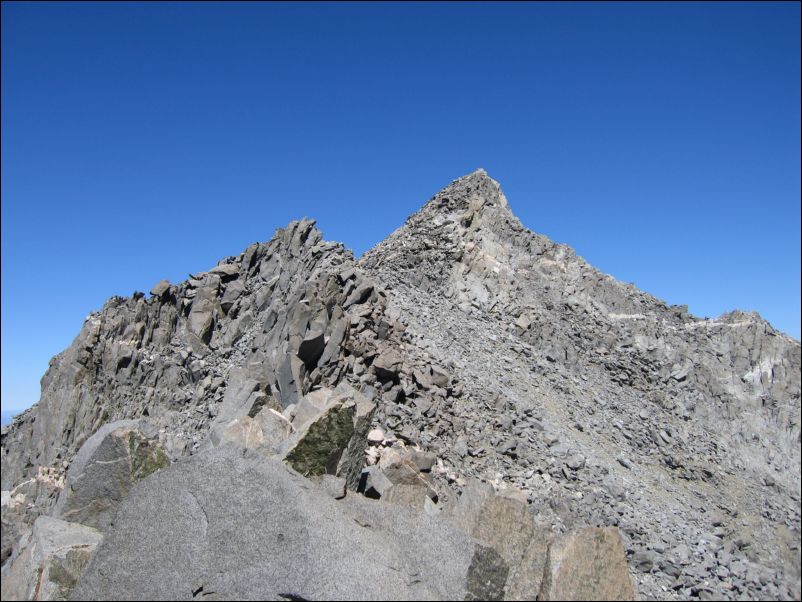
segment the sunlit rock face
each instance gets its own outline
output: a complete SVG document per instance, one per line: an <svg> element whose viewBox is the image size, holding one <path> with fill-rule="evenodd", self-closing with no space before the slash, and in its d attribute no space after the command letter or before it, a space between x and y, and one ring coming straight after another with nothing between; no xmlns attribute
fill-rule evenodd
<svg viewBox="0 0 802 602"><path fill-rule="evenodd" d="M754 314L736 311L712 320L698 318L598 271L569 249L523 227L497 182L481 169L452 182L358 262L341 244L326 242L312 220L298 221L182 283L158 282L148 294L113 298L87 319L73 344L50 362L39 403L2 430L3 576L14 568L16 593L36 590L34 570L65 577L47 590L49 596L142 597L344 597L520 599L586 596L593 588L614 598L800 598L800 345ZM256 534L289 537L286 549L301 552L326 540L345 557L371 563L354 545L380 550L402 573L371 567L378 581L323 578L303 563L292 575L277 555L258 592L235 580L257 570L237 548L263 552ZM62 557L35 552L59 536L92 543L64 575ZM165 580L150 580L127 568L159 556ZM233 545L214 554L191 551L225 532ZM398 538L416 520L431 525L406 542ZM134 539L123 534L146 515L154 517ZM287 532L254 522L259 511L276 526L286 517ZM213 575L212 565L231 567L229 581ZM177 548L159 548L156 533L175 540ZM573 566L587 578L575 580L559 567ZM282 505L265 513L271 494ZM300 533L304 519L318 526Z"/></svg>

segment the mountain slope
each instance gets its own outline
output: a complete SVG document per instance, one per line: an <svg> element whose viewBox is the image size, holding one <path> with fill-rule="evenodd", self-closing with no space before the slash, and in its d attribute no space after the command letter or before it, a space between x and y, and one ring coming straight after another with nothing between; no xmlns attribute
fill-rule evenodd
<svg viewBox="0 0 802 602"><path fill-rule="evenodd" d="M568 248L527 230L513 214L498 184L481 169L453 182L358 262L340 244L325 242L311 220L299 221L183 283L159 282L150 296L116 297L88 318L74 343L50 362L39 403L2 430L2 487L29 502L21 516L3 506L3 562L39 515L49 513L63 485L63 475L78 450L103 425L119 419L142 418L152 424L169 459L176 463L205 450L222 428L271 408L294 420L327 392L346 385L377 404L370 423L391 440L434 454L430 483L444 506L463 494L471 477L487 481L500 491L526 497L535 522L558 534L583 525L620 526L641 596L649 598L799 598L800 581L800 345L755 315L738 312L704 321L597 271ZM377 462L377 449L370 447L362 464Z"/></svg>
<svg viewBox="0 0 802 602"><path fill-rule="evenodd" d="M642 591L692 593L693 584L678 588L670 553L691 550L700 572L679 578L708 578L715 596L733 595L727 588L731 557L741 555L738 546L750 540L748 555L772 568L777 584L799 582L800 345L755 315L735 312L713 320L700 320L595 270L569 248L527 231L512 213L499 185L481 170L457 180L435 196L392 235L362 257L358 265L387 290L389 302L406 320L409 339L450 365L466 390L466 401L454 411L450 428L433 418L424 439L445 458L450 470L524 488L534 505L565 507L562 520L619 524L630 537L630 551L645 558L643 568L662 561L666 565L643 575Z"/></svg>

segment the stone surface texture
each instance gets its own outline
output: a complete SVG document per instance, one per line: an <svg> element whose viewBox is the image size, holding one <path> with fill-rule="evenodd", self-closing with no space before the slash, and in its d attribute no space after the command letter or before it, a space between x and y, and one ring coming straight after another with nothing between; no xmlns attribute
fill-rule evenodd
<svg viewBox="0 0 802 602"><path fill-rule="evenodd" d="M800 344L753 313L737 311L704 320L598 271L569 248L523 227L497 183L480 169L454 181L358 261L339 243L326 242L312 220L299 220L183 282L155 282L150 294L114 297L87 318L74 342L49 363L39 402L2 429L2 571L23 574L15 583L32 583L31 544L49 519L106 533L82 577L74 565L75 597L212 599L413 598L525 599L585 595L596 577L604 596L634 596L644 599L800 599ZM588 578L573 582L560 566Z"/></svg>

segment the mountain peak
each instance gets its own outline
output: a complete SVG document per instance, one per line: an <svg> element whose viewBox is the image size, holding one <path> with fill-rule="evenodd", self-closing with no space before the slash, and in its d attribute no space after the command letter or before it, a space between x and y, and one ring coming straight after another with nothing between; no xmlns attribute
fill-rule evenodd
<svg viewBox="0 0 802 602"><path fill-rule="evenodd" d="M498 185L498 182L493 179L488 175L487 171L483 168L480 167L470 173L457 179L473 178L478 180L482 180L486 179L491 181Z"/></svg>
<svg viewBox="0 0 802 602"><path fill-rule="evenodd" d="M486 208L499 207L508 210L508 202L498 182L490 177L484 169L480 168L473 172L456 179L436 194L427 202L422 211L428 213L433 211L439 213L458 211L470 211L474 212Z"/></svg>
<svg viewBox="0 0 802 602"><path fill-rule="evenodd" d="M506 246L526 231L511 210L498 182L490 177L485 170L480 168L453 181L437 193L418 211L409 217L404 224L383 241L362 256L359 263L366 268L384 270L387 282L405 282L431 291L448 289L451 275L474 261L488 262L487 270L499 269L500 262L506 261ZM425 275L420 269L425 265Z"/></svg>
<svg viewBox="0 0 802 602"><path fill-rule="evenodd" d="M780 554L800 531L800 346L749 312L735 311L714 320L699 320L593 268L569 249L525 228L510 211L498 183L481 168L452 182L358 262L342 245L325 241L312 220L299 220L181 283L160 282L149 296L115 297L86 321L74 343L50 362L39 404L1 430L3 598L29 599L40 583L50 592L59 558L37 553L65 541L82 554L62 598L106 599L123 590L131 597L169 599L203 592L233 599L292 597L486 598L498 591L520 599L585 597L558 591L549 549L575 566L598 531L564 532L576 524L620 525L632 554L603 545L627 593L610 597L633 599L629 571L646 572L638 597L692 599L691 587L675 588L677 569L699 546L701 532L709 545L693 578L704 579L707 597L800 599L798 556ZM332 579L305 579L320 572L322 559L304 551L324 550L324 557L347 559L323 568ZM737 566L771 580L728 579ZM669 551L670 568L653 549L660 537ZM213 545L221 529L235 533L229 546ZM355 579L349 566L365 566L374 579ZM170 509L189 492L192 504L178 515ZM441 552L435 562L405 544ZM208 572L210 563L227 567L222 578ZM359 525L379 525L367 541ZM263 572L254 577L253 556L262 559ZM410 586L395 573L420 575ZM493 589L470 589L491 577ZM278 509L264 521L261 508Z"/></svg>

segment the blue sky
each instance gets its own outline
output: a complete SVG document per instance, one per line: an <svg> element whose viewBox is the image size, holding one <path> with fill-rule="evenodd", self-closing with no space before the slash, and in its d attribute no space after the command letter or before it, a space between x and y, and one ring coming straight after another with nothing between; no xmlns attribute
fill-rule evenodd
<svg viewBox="0 0 802 602"><path fill-rule="evenodd" d="M95 4L2 2L2 409L19 409L36 401L49 358L70 344L86 316L112 295L147 289L164 277L176 282L270 236L293 218L315 217L326 238L343 241L359 255L386 236L438 189L480 166L501 182L512 208L527 227L573 247L592 264L671 303L687 303L695 315L712 317L734 308L756 310L784 332L800 337L800 3L372 4L99 3Z"/></svg>

